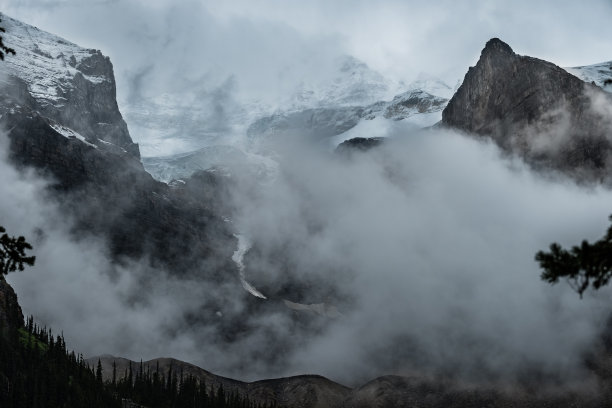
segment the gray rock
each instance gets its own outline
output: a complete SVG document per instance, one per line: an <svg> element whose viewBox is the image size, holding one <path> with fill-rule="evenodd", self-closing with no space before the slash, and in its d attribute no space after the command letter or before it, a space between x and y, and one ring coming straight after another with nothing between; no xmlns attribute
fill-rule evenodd
<svg viewBox="0 0 612 408"><path fill-rule="evenodd" d="M499 39L494 38L487 43L476 66L469 69L463 82L444 110L442 116L442 124L485 138L490 138L506 152L519 155L535 168L558 170L580 181L597 181L608 177L612 145L609 139L612 120L612 98L598 87L584 82L556 65L539 59L515 54L510 47Z"/></svg>
<svg viewBox="0 0 612 408"><path fill-rule="evenodd" d="M373 138L362 138L358 137L347 140L338 145L335 150L336 153L344 155L350 155L354 152L364 152L381 145L384 141L384 138L377 137Z"/></svg>
<svg viewBox="0 0 612 408"><path fill-rule="evenodd" d="M22 327L24 323L24 317L16 295L12 287L6 282L4 277L0 275L0 336L5 335L5 331L10 328L14 329Z"/></svg>

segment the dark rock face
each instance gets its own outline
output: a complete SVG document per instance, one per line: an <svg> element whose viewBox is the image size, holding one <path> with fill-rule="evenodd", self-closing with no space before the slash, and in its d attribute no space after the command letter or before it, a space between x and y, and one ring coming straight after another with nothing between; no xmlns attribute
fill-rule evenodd
<svg viewBox="0 0 612 408"><path fill-rule="evenodd" d="M114 79L113 68L109 58L102 55L98 50L91 50L91 55L78 63L75 67L78 71L73 78L71 83L61 89L60 96L65 102L61 105L38 103L37 110L44 116L57 119L61 123L78 132L88 139L95 141L99 139L109 142L126 150L135 157L140 158L138 145L133 142L128 132L128 128L119 110L116 100L116 87ZM83 74L107 78L107 80L96 82L87 81Z"/></svg>
<svg viewBox="0 0 612 408"><path fill-rule="evenodd" d="M22 327L24 323L24 317L16 295L12 287L5 281L4 277L0 276L0 335L2 335L5 328L15 328Z"/></svg>
<svg viewBox="0 0 612 408"><path fill-rule="evenodd" d="M499 39L491 39L486 45L476 66L469 69L462 84L443 112L442 121L444 125L483 137L490 137L506 152L518 154L535 167L559 170L577 179L591 181L606 178L609 171L612 144L609 139L612 121L611 112L612 100L609 95L596 86L584 82L554 64L534 58L515 54L510 47Z"/></svg>
<svg viewBox="0 0 612 408"><path fill-rule="evenodd" d="M343 154L349 154L356 151L367 151L380 145L384 142L384 138L377 137L373 138L362 138L358 137L347 140L339 144L335 150L336 153Z"/></svg>
<svg viewBox="0 0 612 408"><path fill-rule="evenodd" d="M166 184L155 181L142 167L139 161L129 153L119 154L60 135L50 125L50 121L29 110L14 108L1 119L5 128L10 129L10 159L19 166L34 167L53 180L51 188L58 201L76 220L75 233L99 235L107 238L112 253L118 260L122 257L137 259L144 256L150 256L153 263L177 273L193 270L203 261L214 259L219 269L215 273L221 273L221 269L235 270L230 257L235 246L235 240L226 223L200 200L185 200Z"/></svg>

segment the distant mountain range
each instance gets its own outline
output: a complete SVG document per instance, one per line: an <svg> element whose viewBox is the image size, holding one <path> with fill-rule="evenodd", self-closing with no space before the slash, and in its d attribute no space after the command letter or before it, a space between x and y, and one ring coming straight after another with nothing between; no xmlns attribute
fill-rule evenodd
<svg viewBox="0 0 612 408"><path fill-rule="evenodd" d="M337 77L331 83L319 84L317 90L306 91L306 85L301 84L301 91L292 97L283 108L271 113L256 107L232 125L231 137L218 137L210 138L197 136L200 147L192 151L163 156L142 158L145 168L157 179L166 182L187 177L196 171L219 166L233 166L235 154L242 154L253 167L250 171L269 174L276 164L268 156L277 138L286 139L296 137L327 145L332 149L344 140L356 136L352 134L360 124L367 126L368 121L403 121L417 128L432 126L441 120L441 113L453 92L452 88L440 80L422 75L420 79L404 87L404 91L396 95L390 100L382 100L391 88L381 75L371 70L364 64L353 58L346 57ZM143 118L152 134L164 133L155 126L158 117L154 109ZM191 133L185 128L183 135L175 134L172 139L192 138L200 133ZM238 129L247 135L237 139L233 132ZM249 105L241 105L242 112L249 112ZM164 123L173 123L166 120L160 120Z"/></svg>
<svg viewBox="0 0 612 408"><path fill-rule="evenodd" d="M523 390L500 390L493 387L481 387L445 380L396 376L392 375L380 377L354 388L344 386L319 375L305 375L248 382L239 381L215 375L194 365L170 358L160 358L144 362L137 362L111 356L106 355L91 358L86 361L94 368L99 360L102 366L104 380L111 381L114 363L118 379L123 378L130 369L135 373L141 370L145 373L156 373L166 376L170 371L186 377L192 376L204 382L212 389L218 389L221 385L226 392L249 396L250 400L265 404L274 403L284 407L309 408L368 408L372 407L397 408L423 407L430 408L502 407L515 408L537 408L545 406L593 408L607 406L606 397L578 393L534 392Z"/></svg>

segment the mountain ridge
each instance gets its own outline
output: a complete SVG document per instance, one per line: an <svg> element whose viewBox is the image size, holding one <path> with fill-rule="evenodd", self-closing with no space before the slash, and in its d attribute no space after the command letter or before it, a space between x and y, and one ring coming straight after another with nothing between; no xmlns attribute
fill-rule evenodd
<svg viewBox="0 0 612 408"><path fill-rule="evenodd" d="M166 375L171 367L173 372L180 372L184 376L193 376L200 381L204 381L211 390L215 390L222 386L225 392L238 393L264 404L275 403L281 406L296 407L324 408L338 406L347 395L350 388L330 380L320 375L308 374L246 382L216 375L195 365L171 358L157 358L140 363L127 359L106 355L87 358L86 361L94 368L100 359L102 366L103 379L109 382L112 378L113 361L116 365L117 379L123 378L131 364L133 372L140 370L141 363L145 372L149 371L154 372L159 368L160 374Z"/></svg>
<svg viewBox="0 0 612 408"><path fill-rule="evenodd" d="M244 382L216 375L192 364L170 358L159 358L141 362L137 362L108 355L89 357L86 361L94 368L101 361L103 377L107 382L112 379L113 362L116 363L117 379L123 378L129 371L130 364L134 372L140 371L155 373L158 368L160 375L167 375L170 369L184 376L193 376L200 381L204 381L211 390L221 387L227 392L239 394L257 402L297 408L343 408L390 407L406 408L418 406L433 408L497 407L516 408L533 408L551 405L565 407L597 407L610 406L605 404L606 398L593 395L588 392L580 393L575 392L545 391L536 392L528 387L523 389L514 387L508 388L483 385L462 384L451 379L439 379L414 376L386 375L375 378L359 386L348 387L320 375L299 375Z"/></svg>

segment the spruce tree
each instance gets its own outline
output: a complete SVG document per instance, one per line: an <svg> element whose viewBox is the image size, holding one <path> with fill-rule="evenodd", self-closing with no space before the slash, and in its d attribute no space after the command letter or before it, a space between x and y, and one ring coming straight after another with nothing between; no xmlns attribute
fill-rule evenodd
<svg viewBox="0 0 612 408"><path fill-rule="evenodd" d="M102 371L102 367L100 359L98 359L96 371L96 379L101 385L103 382Z"/></svg>
<svg viewBox="0 0 612 408"><path fill-rule="evenodd" d="M557 243L551 244L548 252L540 251L536 254L535 259L543 270L540 278L555 285L560 279L565 279L572 288L582 297L584 291L590 288L597 289L608 284L612 276L612 226L610 226L605 236L596 242L591 243L585 240L578 246L574 246L570 249L566 249Z"/></svg>
<svg viewBox="0 0 612 408"><path fill-rule="evenodd" d="M32 246L27 242L23 236L16 237L7 235L4 227L0 226L0 233L2 234L0 237L0 275L5 275L16 270L23 271L25 265L33 266L35 261L35 256L26 256L25 250L31 250Z"/></svg>

